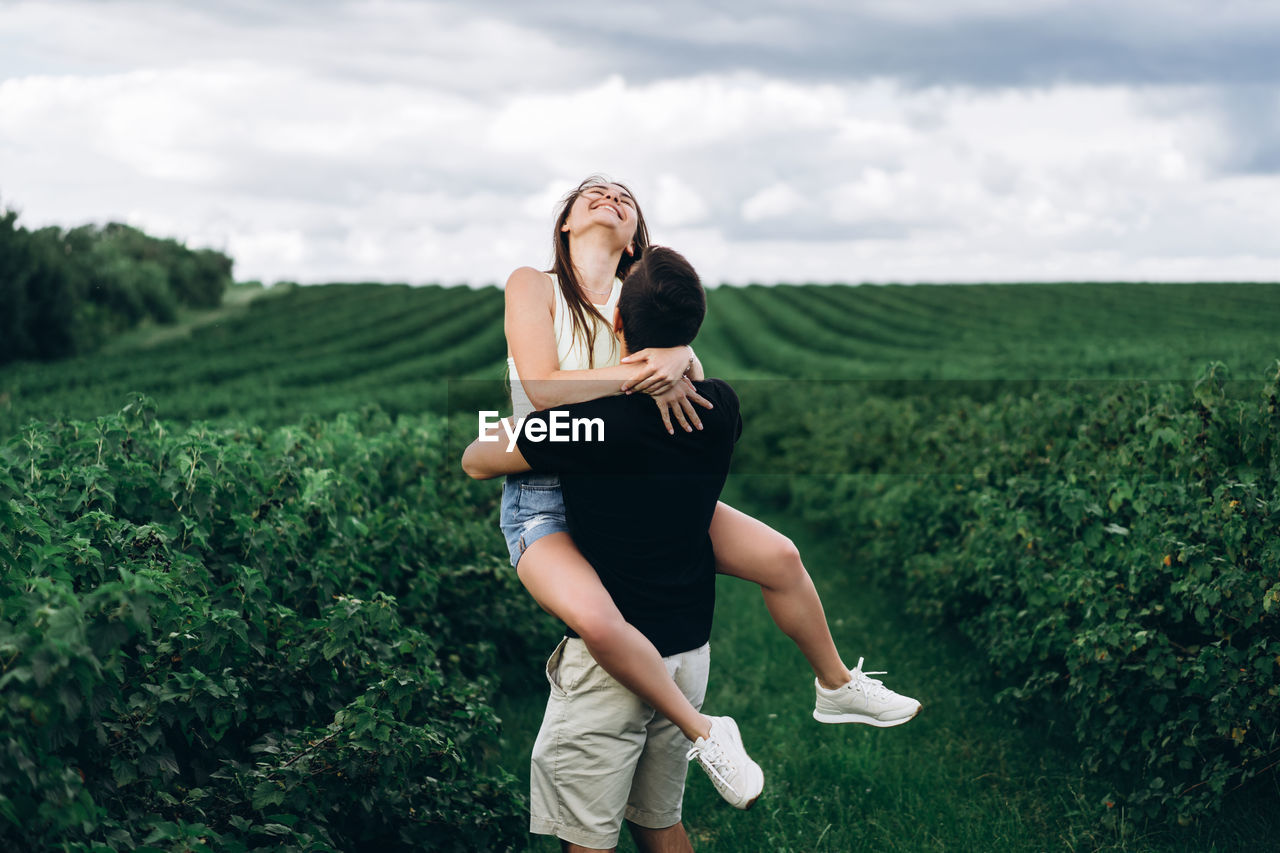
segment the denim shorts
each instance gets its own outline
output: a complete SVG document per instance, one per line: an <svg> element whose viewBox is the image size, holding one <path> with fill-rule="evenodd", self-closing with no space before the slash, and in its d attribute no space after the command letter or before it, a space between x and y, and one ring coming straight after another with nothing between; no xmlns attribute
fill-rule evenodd
<svg viewBox="0 0 1280 853"><path fill-rule="evenodd" d="M563 496L558 475L526 473L508 476L504 484L500 513L500 525L508 546L511 564L517 566L520 558L527 548L542 537L555 532L568 532Z"/></svg>

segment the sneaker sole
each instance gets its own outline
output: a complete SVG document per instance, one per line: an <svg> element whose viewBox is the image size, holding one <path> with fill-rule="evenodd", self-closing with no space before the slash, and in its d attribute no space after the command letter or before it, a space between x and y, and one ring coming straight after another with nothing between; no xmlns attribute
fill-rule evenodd
<svg viewBox="0 0 1280 853"><path fill-rule="evenodd" d="M751 809L762 794L763 790L763 773L757 764L756 766L759 773L761 790L743 805L737 808L744 811Z"/></svg>
<svg viewBox="0 0 1280 853"><path fill-rule="evenodd" d="M744 804L740 805L726 800L734 808L745 811L750 809L762 793L763 787L763 772L761 767L748 756L748 760L758 778L760 790ZM746 754L738 725L731 717L724 717L732 733L731 738L742 752Z"/></svg>
<svg viewBox="0 0 1280 853"><path fill-rule="evenodd" d="M724 801L740 811L745 811L755 805L755 801L764 793L764 770L748 755L749 766L754 772L753 776L759 788L753 797L740 805L727 798L717 787L716 792ZM737 748L741 749L742 754L746 754L746 749L742 743L742 734L733 717L722 717L724 723L731 731L731 739L737 744ZM755 784L750 786L755 789Z"/></svg>
<svg viewBox="0 0 1280 853"><path fill-rule="evenodd" d="M853 714L828 714L815 710L812 717L819 722L832 724L849 723L867 724L877 727L892 727L904 724L913 719L923 707L919 705L909 716L890 720L883 720L865 715Z"/></svg>

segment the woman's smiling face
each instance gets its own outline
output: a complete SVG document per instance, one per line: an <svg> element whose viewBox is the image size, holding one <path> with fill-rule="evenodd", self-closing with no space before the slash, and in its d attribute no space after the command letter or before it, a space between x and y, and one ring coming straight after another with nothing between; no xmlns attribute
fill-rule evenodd
<svg viewBox="0 0 1280 853"><path fill-rule="evenodd" d="M631 241L635 234L638 221L636 201L625 188L613 183L595 183L583 188L574 201L561 230L571 233L577 233L593 226L602 226L615 230L625 245Z"/></svg>

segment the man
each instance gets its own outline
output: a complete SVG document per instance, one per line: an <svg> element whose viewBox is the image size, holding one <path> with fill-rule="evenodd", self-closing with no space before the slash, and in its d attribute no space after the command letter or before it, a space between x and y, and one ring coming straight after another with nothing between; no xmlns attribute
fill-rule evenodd
<svg viewBox="0 0 1280 853"><path fill-rule="evenodd" d="M506 441L474 441L464 454L463 468L478 479L531 470L560 473L569 532L626 619L655 644L675 681L696 708L702 706L708 671L708 645L714 599L715 563L708 531L741 426L736 394L722 380L696 382L697 391L715 407L702 413L703 430L670 435L645 395L615 396L564 407L570 418L602 421L604 436L587 431L595 440L551 442L552 411L535 412L525 423L511 452ZM729 785L739 807L750 806L764 785L760 768L747 757L732 719L712 718L711 734L690 745L681 731L598 667L578 638L565 638L547 663L551 693L531 761L531 832L558 836L566 850L602 850L614 848L624 817L641 851L692 850L680 818L688 757L695 754L724 796ZM705 313L705 296L694 269L676 251L652 246L633 268L620 296L615 324L626 353L652 346L679 346L692 342Z"/></svg>

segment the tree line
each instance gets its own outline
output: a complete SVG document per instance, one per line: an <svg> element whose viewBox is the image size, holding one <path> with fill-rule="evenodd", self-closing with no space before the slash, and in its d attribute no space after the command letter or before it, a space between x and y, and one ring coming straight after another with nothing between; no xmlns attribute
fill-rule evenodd
<svg viewBox="0 0 1280 853"><path fill-rule="evenodd" d="M219 251L188 248L177 240L156 238L125 224L85 225L67 230L56 226L32 230L19 226L16 211L0 210L0 364L20 359L48 360L95 350L107 339L146 320L162 324L175 323L180 307L206 308L218 306L232 277L232 259Z"/></svg>

